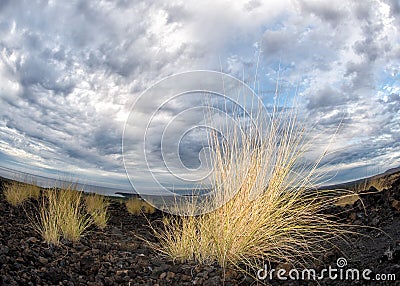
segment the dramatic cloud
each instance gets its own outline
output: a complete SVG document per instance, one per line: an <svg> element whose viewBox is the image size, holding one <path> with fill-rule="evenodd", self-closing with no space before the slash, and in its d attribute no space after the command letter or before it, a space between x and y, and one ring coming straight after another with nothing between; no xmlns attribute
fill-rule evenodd
<svg viewBox="0 0 400 286"><path fill-rule="evenodd" d="M382 171L400 165L400 78L400 4L395 0L342 1L334 5L324 0L246 1L105 1L21 1L0 1L0 166L48 176L56 174L55 170L72 173L79 179L107 186L129 187L121 155L121 140L125 121L132 105L141 93L159 80L175 73L197 69L221 70L242 79L259 92L266 104L271 103L277 79L282 94L293 94L298 91L303 119L313 123L318 120L316 131L330 136L341 126L331 146L331 150L335 150L326 168L338 173L336 181L369 175L362 167L374 169L370 172ZM184 138L178 152L186 168L197 168L201 162L199 151L204 144L204 132L196 130ZM199 98L186 98L168 103L156 119L165 124L183 108L199 105ZM148 141L154 152L148 163L162 171L159 140ZM197 120L198 115L170 126L168 142L180 134L181 129ZM150 97L135 117L139 122L153 107ZM144 161L131 162L139 169L147 168ZM138 150L143 138L138 138L133 150ZM155 124L151 130L155 134L162 131ZM324 148L316 147L311 158Z"/></svg>

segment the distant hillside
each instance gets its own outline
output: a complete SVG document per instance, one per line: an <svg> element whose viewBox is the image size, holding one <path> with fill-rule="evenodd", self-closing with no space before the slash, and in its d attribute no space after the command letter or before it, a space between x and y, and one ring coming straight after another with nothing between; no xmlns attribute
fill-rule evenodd
<svg viewBox="0 0 400 286"><path fill-rule="evenodd" d="M378 190L382 190L391 187L394 182L400 178L400 167L396 167L398 168L393 168L388 170L383 173L369 177L360 179L353 181L337 184L325 186L320 187L319 189L346 189L358 191L368 190L371 186L376 188Z"/></svg>

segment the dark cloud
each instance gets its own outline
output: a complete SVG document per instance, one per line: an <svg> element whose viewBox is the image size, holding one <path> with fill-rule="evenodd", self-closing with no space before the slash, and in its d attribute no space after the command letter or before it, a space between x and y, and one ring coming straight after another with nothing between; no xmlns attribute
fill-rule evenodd
<svg viewBox="0 0 400 286"><path fill-rule="evenodd" d="M301 9L304 15L309 13L314 15L319 18L324 22L328 22L330 24L335 27L341 23L346 16L346 11L339 6L341 5L327 5L327 3L323 1L299 1Z"/></svg>
<svg viewBox="0 0 400 286"><path fill-rule="evenodd" d="M252 0L248 1L245 5L245 8L249 11L251 11L260 7L261 5L260 1L256 0Z"/></svg>
<svg viewBox="0 0 400 286"><path fill-rule="evenodd" d="M344 95L338 90L336 90L329 86L327 86L322 89L318 91L310 97L308 102L307 107L312 110L316 109L320 109L325 110L327 107L329 111L332 107L338 107L347 103L348 103L348 98Z"/></svg>
<svg viewBox="0 0 400 286"><path fill-rule="evenodd" d="M96 147L100 156L105 155L121 155L121 145L122 131L119 125L117 124L104 121L99 126L95 128L91 137L91 139L94 141L90 142L90 146Z"/></svg>
<svg viewBox="0 0 400 286"><path fill-rule="evenodd" d="M186 168L195 169L201 166L200 156L200 152L205 148L209 146L207 135L207 131L203 128L199 128L192 130L184 135L181 139L179 146L179 157L183 164Z"/></svg>
<svg viewBox="0 0 400 286"><path fill-rule="evenodd" d="M346 66L346 71L343 76L350 78L351 82L346 87L346 92L353 92L359 89L370 89L374 87L375 83L374 74L369 63L364 61L365 62L356 63L352 62L348 62Z"/></svg>
<svg viewBox="0 0 400 286"><path fill-rule="evenodd" d="M397 114L400 115L400 95L395 93L391 93L386 99L387 100L380 100L380 103L385 106L385 108L387 111L387 113L392 115L393 116Z"/></svg>
<svg viewBox="0 0 400 286"><path fill-rule="evenodd" d="M385 1L390 7L390 11L392 16L395 17L399 15L400 13L400 2L397 0L385 0Z"/></svg>
<svg viewBox="0 0 400 286"><path fill-rule="evenodd" d="M11 1L9 0L4 0L0 1L0 11L6 7Z"/></svg>

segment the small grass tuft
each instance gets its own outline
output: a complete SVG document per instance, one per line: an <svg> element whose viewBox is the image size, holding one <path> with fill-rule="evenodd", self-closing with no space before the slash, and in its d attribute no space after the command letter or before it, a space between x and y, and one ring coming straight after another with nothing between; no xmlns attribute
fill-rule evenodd
<svg viewBox="0 0 400 286"><path fill-rule="evenodd" d="M60 224L61 217L60 210L58 203L59 199L57 192L54 190L46 190L46 195L42 197L41 202L39 206L38 213L38 217L29 216L33 227L45 241L51 244L58 245L60 242L61 231Z"/></svg>
<svg viewBox="0 0 400 286"><path fill-rule="evenodd" d="M130 214L137 215L141 213L142 207L142 201L139 199L135 198L131 198L127 200L125 204L127 209Z"/></svg>
<svg viewBox="0 0 400 286"><path fill-rule="evenodd" d="M30 198L38 199L40 195L40 189L38 186L31 184L14 181L10 183L5 185L4 195L7 202L11 204L12 206L16 206L20 205L24 202Z"/></svg>
<svg viewBox="0 0 400 286"><path fill-rule="evenodd" d="M60 242L60 238L62 237L67 240L74 241L78 241L85 231L93 222L91 217L83 211L82 192L72 189L65 189L51 188L53 189L48 189L43 192L42 200L38 210L39 216L30 216L33 227L48 243L57 244Z"/></svg>
<svg viewBox="0 0 400 286"><path fill-rule="evenodd" d="M101 195L95 194L91 194L85 197L85 203L87 212L90 214L93 220L95 225L101 229L104 229L107 225L108 219L109 221L108 208L110 203L109 203L108 199Z"/></svg>
<svg viewBox="0 0 400 286"><path fill-rule="evenodd" d="M138 215L141 213L149 214L153 214L155 212L155 208L147 202L137 198L131 198L126 201L126 207L129 213L134 215Z"/></svg>
<svg viewBox="0 0 400 286"><path fill-rule="evenodd" d="M60 218L61 216L60 227L61 231L64 238L71 241L78 241L85 231L93 222L90 216L83 212L84 207L82 203L82 192L78 191L74 189L69 189L65 190L60 190L58 196L59 196Z"/></svg>

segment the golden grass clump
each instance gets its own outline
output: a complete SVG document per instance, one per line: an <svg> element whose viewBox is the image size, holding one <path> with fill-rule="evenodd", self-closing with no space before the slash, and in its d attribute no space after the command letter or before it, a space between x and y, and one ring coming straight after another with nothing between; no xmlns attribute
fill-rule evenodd
<svg viewBox="0 0 400 286"><path fill-rule="evenodd" d="M34 184L30 184L29 187L29 193L30 193L29 197L34 199L37 200L40 198L41 190L42 189L38 186Z"/></svg>
<svg viewBox="0 0 400 286"><path fill-rule="evenodd" d="M130 214L137 215L141 213L142 207L142 201L136 198L131 198L127 200L125 204L127 209Z"/></svg>
<svg viewBox="0 0 400 286"><path fill-rule="evenodd" d="M78 241L85 231L93 222L90 216L85 213L82 202L82 193L70 187L67 189L61 189L55 188L46 190L43 194L41 203L38 211L40 215L36 218L30 218L36 231L49 243L58 244L62 236L65 240Z"/></svg>
<svg viewBox="0 0 400 286"><path fill-rule="evenodd" d="M40 195L40 189L37 185L25 183L14 181L10 183L5 185L4 195L7 202L11 204L13 206L17 206L21 204L30 198L38 199Z"/></svg>
<svg viewBox="0 0 400 286"><path fill-rule="evenodd" d="M39 212L37 217L30 216L31 221L35 230L39 233L46 242L57 245L59 244L61 235L60 220L62 220L60 208L58 204L59 200L59 194L57 194L56 190L46 190L45 195L42 196L41 204L39 206L38 212Z"/></svg>
<svg viewBox="0 0 400 286"><path fill-rule="evenodd" d="M138 215L141 213L149 214L153 214L155 212L155 208L147 202L137 198L131 198L127 200L125 204L127 209L129 213L134 215Z"/></svg>
<svg viewBox="0 0 400 286"><path fill-rule="evenodd" d="M163 220L163 228L152 229L161 243L153 245L157 250L169 256L174 260L183 262L191 259L201 263L218 262L222 267L245 265L255 268L265 261L297 263L313 258L315 254L324 250L324 245L337 237L342 237L345 231L340 224L332 220L323 211L332 201L332 191L319 191L312 185L317 176L316 170L321 159L310 165L301 160L302 156L310 147L304 129L297 126L296 117L293 113L286 120L283 114L274 113L271 120L257 117L258 123L257 129L247 129L242 132L234 129L226 130L224 136L228 139L222 142L216 134L211 133L210 144L212 148L213 186L213 195L206 202L208 213L193 216L187 211L181 216L166 216ZM192 204L188 203L187 210L192 209L194 215L198 206L195 199Z"/></svg>
<svg viewBox="0 0 400 286"><path fill-rule="evenodd" d="M91 194L87 196L86 195L85 200L86 210L91 216L95 225L99 227L100 229L104 229L107 225L108 219L109 221L108 208L110 203L109 203L108 199L101 195L97 194Z"/></svg>
<svg viewBox="0 0 400 286"><path fill-rule="evenodd" d="M63 237L68 240L73 241L78 241L83 234L86 229L92 224L92 219L84 212L84 208L82 202L82 192L70 189L60 191L59 196L59 202L61 210L61 215L62 221L60 221L60 227Z"/></svg>

